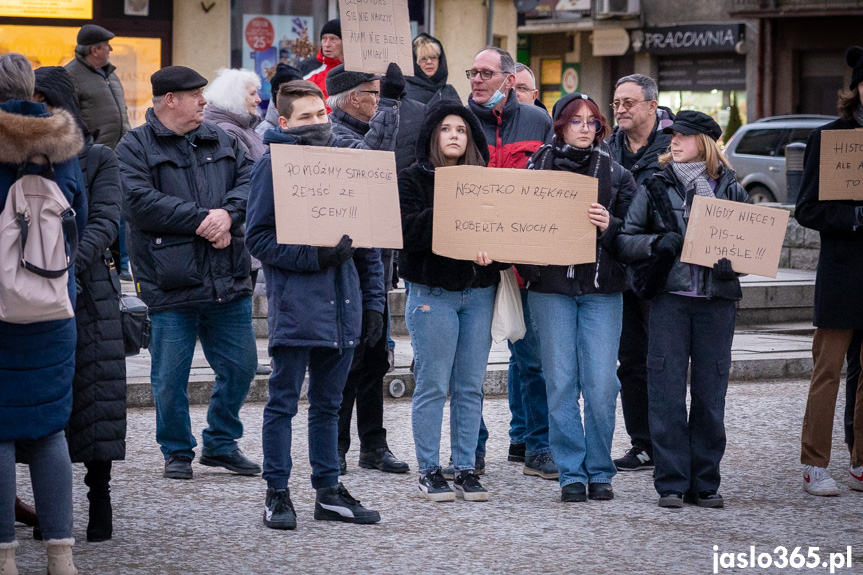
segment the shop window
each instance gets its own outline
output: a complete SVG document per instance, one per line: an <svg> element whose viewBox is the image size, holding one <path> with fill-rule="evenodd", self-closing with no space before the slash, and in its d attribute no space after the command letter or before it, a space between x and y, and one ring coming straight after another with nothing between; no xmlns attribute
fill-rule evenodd
<svg viewBox="0 0 863 575"><path fill-rule="evenodd" d="M563 60L558 57L553 59L542 59L540 67L540 99L547 108L551 110L556 102L561 98L562 94L561 80L563 69Z"/></svg>
<svg viewBox="0 0 863 575"><path fill-rule="evenodd" d="M776 129L754 129L747 132L741 140L736 149L736 154L744 154L764 156L776 156L780 142L785 139L788 130Z"/></svg>
<svg viewBox="0 0 863 575"><path fill-rule="evenodd" d="M130 122L133 128L143 124L146 110L151 106L152 94L150 76L161 68L161 39L155 38L129 37L117 36L109 42L113 50L110 57L112 64L116 66L116 73L123 86ZM73 59L79 27L8 25L0 24L0 54L10 52L19 52L29 59L34 69L43 66L63 66Z"/></svg>

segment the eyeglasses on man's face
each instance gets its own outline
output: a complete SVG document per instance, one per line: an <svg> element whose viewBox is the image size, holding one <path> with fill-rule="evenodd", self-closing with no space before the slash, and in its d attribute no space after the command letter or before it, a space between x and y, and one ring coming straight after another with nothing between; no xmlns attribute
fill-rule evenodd
<svg viewBox="0 0 863 575"><path fill-rule="evenodd" d="M502 71L492 70L483 70L471 69L465 71L466 76L469 80L473 80L478 74L483 80L487 81L492 79L494 75L498 74L502 74L506 75L507 73Z"/></svg>
<svg viewBox="0 0 863 575"><path fill-rule="evenodd" d="M586 122L580 119L576 118L571 121L570 123L574 130L579 131L583 130L586 127L588 131L597 132L601 129L602 125L598 120L588 121Z"/></svg>
<svg viewBox="0 0 863 575"><path fill-rule="evenodd" d="M641 100L639 101L631 99L626 99L622 100L615 100L611 103L611 107L615 112L618 108L622 107L626 110L630 109L636 105L644 102L648 102L648 100Z"/></svg>
<svg viewBox="0 0 863 575"><path fill-rule="evenodd" d="M380 99L380 92L377 90L357 90L357 92L361 93L365 93L372 94L376 99Z"/></svg>

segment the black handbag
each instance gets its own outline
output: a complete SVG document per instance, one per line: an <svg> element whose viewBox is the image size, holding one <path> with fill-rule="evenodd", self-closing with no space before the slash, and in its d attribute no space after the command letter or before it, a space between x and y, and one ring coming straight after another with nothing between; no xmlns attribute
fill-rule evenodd
<svg viewBox="0 0 863 575"><path fill-rule="evenodd" d="M122 293L119 277L113 264L113 260L108 252L105 261L108 266L112 282L118 297L121 314L121 322L125 352L126 357L137 355L143 349L148 348L151 337L151 322L148 312L148 306L135 295Z"/></svg>

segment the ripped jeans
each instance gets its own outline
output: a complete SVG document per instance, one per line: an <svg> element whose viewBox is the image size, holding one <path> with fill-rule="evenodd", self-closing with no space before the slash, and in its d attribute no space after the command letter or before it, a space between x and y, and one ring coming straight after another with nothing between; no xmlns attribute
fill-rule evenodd
<svg viewBox="0 0 863 575"><path fill-rule="evenodd" d="M415 359L414 373L416 382L412 403L412 425L419 472L426 473L440 467L439 457L443 411L451 380L450 422L451 446L455 471L473 470L482 410L482 388L492 340L490 330L497 286L453 291L412 283L408 291L406 317Z"/></svg>

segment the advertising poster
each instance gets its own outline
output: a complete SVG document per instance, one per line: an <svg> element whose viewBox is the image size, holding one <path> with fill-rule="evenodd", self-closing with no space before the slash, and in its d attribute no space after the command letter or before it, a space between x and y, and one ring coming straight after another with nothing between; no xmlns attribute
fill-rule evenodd
<svg viewBox="0 0 863 575"><path fill-rule="evenodd" d="M243 69L254 70L262 80L262 87L259 93L262 100L269 100L271 96L270 84L267 78L278 63L282 62L294 66L307 57L314 56L317 52L312 37L313 17L304 16L255 14L243 14L243 44L242 65Z"/></svg>

